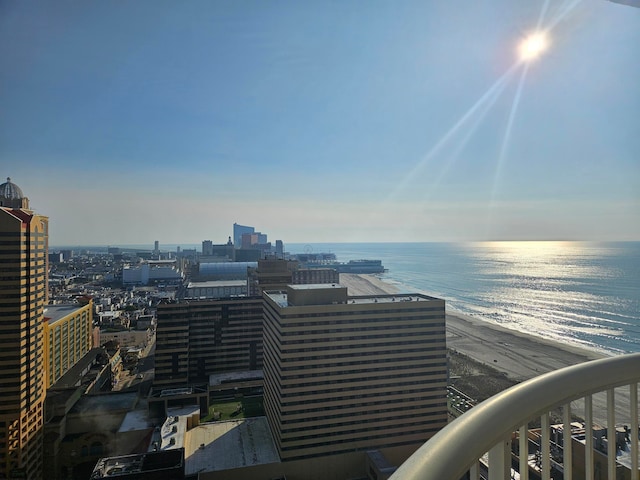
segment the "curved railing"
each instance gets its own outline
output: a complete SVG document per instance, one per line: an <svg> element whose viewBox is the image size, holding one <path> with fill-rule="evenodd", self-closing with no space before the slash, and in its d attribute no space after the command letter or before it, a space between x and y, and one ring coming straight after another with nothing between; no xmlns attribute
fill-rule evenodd
<svg viewBox="0 0 640 480"><path fill-rule="evenodd" d="M563 406L564 478L572 479L571 418L570 402L584 398L585 433L593 430L593 416L592 395L601 392L606 392L607 438L615 438L615 388L629 385L629 406L630 432L638 432L638 408L637 383L640 378L640 354L628 354L587 362L548 373L519 384L481 403L453 421L422 446L393 474L390 480L458 480L470 470L472 479L479 477L479 459L488 452L488 479L511 479L511 439L514 432L519 431L520 479L528 479L528 423L539 417L541 426L540 458L542 479L550 478L550 438L549 411ZM585 435L585 473L587 480L594 477L593 435ZM616 442L607 442L607 475L601 478L616 479ZM638 479L638 441L631 441L631 479Z"/></svg>

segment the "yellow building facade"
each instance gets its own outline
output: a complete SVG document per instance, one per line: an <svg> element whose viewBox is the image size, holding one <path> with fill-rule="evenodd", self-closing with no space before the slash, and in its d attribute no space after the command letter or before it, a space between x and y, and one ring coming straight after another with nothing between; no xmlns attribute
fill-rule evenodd
<svg viewBox="0 0 640 480"><path fill-rule="evenodd" d="M46 308L44 314L44 330L45 346L44 351L46 378L46 388L51 387L92 348L93 301L89 301L89 303L83 304L51 305Z"/></svg>

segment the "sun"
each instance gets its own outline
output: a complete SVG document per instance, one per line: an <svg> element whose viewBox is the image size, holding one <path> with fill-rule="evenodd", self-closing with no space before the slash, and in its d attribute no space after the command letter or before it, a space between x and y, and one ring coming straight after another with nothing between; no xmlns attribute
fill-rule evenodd
<svg viewBox="0 0 640 480"><path fill-rule="evenodd" d="M518 46L519 59L524 62L530 62L536 59L548 49L549 43L549 39L546 33L541 31L539 31L531 34L522 40Z"/></svg>

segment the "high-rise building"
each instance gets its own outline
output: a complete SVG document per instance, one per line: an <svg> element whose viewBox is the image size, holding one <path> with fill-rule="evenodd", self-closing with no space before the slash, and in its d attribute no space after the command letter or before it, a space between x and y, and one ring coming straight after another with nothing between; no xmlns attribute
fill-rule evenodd
<svg viewBox="0 0 640 480"><path fill-rule="evenodd" d="M92 349L92 332L93 304L92 299L81 303L53 305L47 306L44 313L44 354L46 369L46 388L50 387L86 355Z"/></svg>
<svg viewBox="0 0 640 480"><path fill-rule="evenodd" d="M262 368L262 299L258 296L197 301L169 302L158 305L157 312L157 320L154 387L177 386L208 381L210 375L215 373L256 370Z"/></svg>
<svg viewBox="0 0 640 480"><path fill-rule="evenodd" d="M241 249L250 249L254 247L259 244L259 233L243 233L241 237Z"/></svg>
<svg viewBox="0 0 640 480"><path fill-rule="evenodd" d="M236 249L241 248L242 244L242 234L251 234L255 232L255 228L250 226L246 226L235 223L233 225L233 242Z"/></svg>
<svg viewBox="0 0 640 480"><path fill-rule="evenodd" d="M218 257L217 260L233 261L235 257L234 246L230 236L226 244L215 244L210 240L204 240L202 243L202 252L201 261L208 261L204 258L209 257Z"/></svg>
<svg viewBox="0 0 640 480"><path fill-rule="evenodd" d="M257 268L248 267L247 272L247 291L250 296L261 296L264 290L284 290L288 284L306 284L339 283L339 273L334 269L329 268L305 269L301 269L297 260L285 260L271 257L273 258L258 260L258 264Z"/></svg>
<svg viewBox="0 0 640 480"><path fill-rule="evenodd" d="M339 283L339 273L334 268L300 268L292 272L292 284L316 284Z"/></svg>
<svg viewBox="0 0 640 480"><path fill-rule="evenodd" d="M247 279L248 291L251 296L261 296L264 289L271 290L285 289L287 285L292 283L292 272L298 268L298 261L289 261L272 258L259 260L257 268L248 268L247 275Z"/></svg>
<svg viewBox="0 0 640 480"><path fill-rule="evenodd" d="M213 253L213 242L210 240L206 240L202 241L202 255L205 256L211 256Z"/></svg>
<svg viewBox="0 0 640 480"><path fill-rule="evenodd" d="M323 285L289 285L285 291L264 291L264 407L282 461L373 449L418 446L447 424L447 372L444 300L421 295L392 295L347 297L347 288L336 284Z"/></svg>
<svg viewBox="0 0 640 480"><path fill-rule="evenodd" d="M6 183L0 185L0 277L0 341L2 345L0 349L0 427L0 478L20 478L37 479L42 478L43 407L46 391L45 379L43 310L47 302L47 290L48 218L29 210L29 202L19 187L8 178Z"/></svg>

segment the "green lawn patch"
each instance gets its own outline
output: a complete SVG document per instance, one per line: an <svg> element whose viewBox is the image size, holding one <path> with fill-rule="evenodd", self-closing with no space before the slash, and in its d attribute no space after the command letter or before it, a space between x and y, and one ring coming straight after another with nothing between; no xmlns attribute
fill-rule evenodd
<svg viewBox="0 0 640 480"><path fill-rule="evenodd" d="M210 405L208 415L201 419L202 422L225 420L233 420L247 418L264 415L263 397L243 397L226 401L219 401Z"/></svg>

